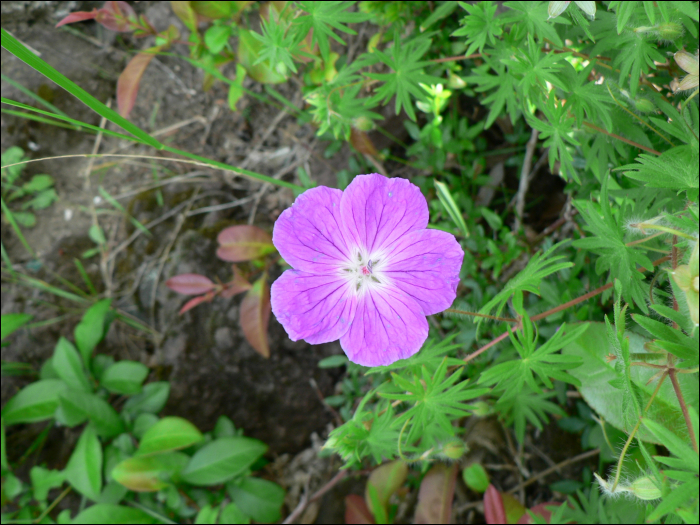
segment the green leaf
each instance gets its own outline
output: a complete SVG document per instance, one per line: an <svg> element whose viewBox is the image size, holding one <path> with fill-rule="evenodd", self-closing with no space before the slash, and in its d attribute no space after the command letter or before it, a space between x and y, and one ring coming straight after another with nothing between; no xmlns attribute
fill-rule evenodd
<svg viewBox="0 0 700 525"><path fill-rule="evenodd" d="M2 28L1 35L2 47L19 59L66 90L100 115L146 143L158 149L162 149L162 144L113 110L88 93L33 53L6 31Z"/></svg>
<svg viewBox="0 0 700 525"><path fill-rule="evenodd" d="M580 339L569 344L563 350L564 355L580 356L583 360L583 365L568 372L583 383L579 390L586 401L608 423L625 432L630 433L638 418L631 407L623 411L622 392L609 382L624 379L623 373L616 370L615 362L620 359L612 347L604 323L591 323L589 329ZM647 414L649 419L667 428L680 439L688 439L687 428L674 391L670 381L666 380L657 394ZM658 378L649 385L648 381L657 373L656 369L639 366L631 366L629 371L634 395L638 396L642 406L646 405L657 385ZM686 403L695 404L698 399L698 379L690 374L678 374L678 379L686 396ZM655 356L645 349L646 339L634 332L625 332L624 337L629 340L629 353L634 356ZM646 427L640 427L637 436L647 442L667 444L659 441ZM608 360L610 355L614 357L613 361Z"/></svg>
<svg viewBox="0 0 700 525"><path fill-rule="evenodd" d="M323 60L327 62L330 51L330 42L331 38L345 47L345 42L335 34L334 29L353 35L357 34L342 23L357 23L367 20L369 16L361 12L351 12L347 11L355 2L329 1L322 2L310 1L301 1L296 3L300 9L307 13L295 18L294 22L299 40L304 38L312 30L311 48L318 44Z"/></svg>
<svg viewBox="0 0 700 525"><path fill-rule="evenodd" d="M76 390L87 392L92 392L92 387L83 367L80 356L72 343L63 337L61 337L56 345L52 359L53 368L61 379L70 387Z"/></svg>
<svg viewBox="0 0 700 525"><path fill-rule="evenodd" d="M161 411L165 405L169 396L170 390L170 386L169 382L153 382L144 386L142 392L128 399L124 406L124 412L134 417L141 413L151 413L155 414Z"/></svg>
<svg viewBox="0 0 700 525"><path fill-rule="evenodd" d="M204 40L207 47L212 54L217 54L223 50L233 32L233 27L229 25L212 25L205 33Z"/></svg>
<svg viewBox="0 0 700 525"><path fill-rule="evenodd" d="M441 4L421 23L419 28L422 33L436 22L445 18L451 14L457 8L458 2L456 1L446 1Z"/></svg>
<svg viewBox="0 0 700 525"><path fill-rule="evenodd" d="M218 506L213 506L210 504L203 506L197 514L194 521L195 525L200 524L216 524L218 515L220 510Z"/></svg>
<svg viewBox="0 0 700 525"><path fill-rule="evenodd" d="M371 511L375 516L384 515L388 515L388 507L389 499L403 484L406 479L408 472L408 467L406 463L400 460L396 460L384 464L373 470L369 477L366 485L365 498L369 503L369 507ZM374 489L373 497L370 497L370 489Z"/></svg>
<svg viewBox="0 0 700 525"><path fill-rule="evenodd" d="M2 475L9 470L9 465L7 459L6 449L6 445L5 426L4 419L0 419L0 440L1 438L0 447L0 466L2 470Z"/></svg>
<svg viewBox="0 0 700 525"><path fill-rule="evenodd" d="M483 466L479 463L474 463L464 469L462 474L466 485L472 490L479 493L484 493L490 484L489 477Z"/></svg>
<svg viewBox="0 0 700 525"><path fill-rule="evenodd" d="M139 362L123 360L110 366L105 370L100 378L100 384L109 391L117 394L132 395L137 394L141 392L141 385L148 375L149 371L148 367Z"/></svg>
<svg viewBox="0 0 700 525"><path fill-rule="evenodd" d="M636 304L643 312L647 314L648 285L644 283L644 275L635 269L637 264L648 270L653 270L653 264L644 253L633 246L626 246L624 236L621 213L616 218L613 214L613 205L608 197L608 184L610 177L606 176L603 180L600 198L600 204L586 201L574 201L585 220L584 228L593 234L573 242L574 246L583 248L597 253L599 257L595 264L596 273L601 274L608 269L613 279L619 279L622 286L622 294L626 301Z"/></svg>
<svg viewBox="0 0 700 525"><path fill-rule="evenodd" d="M83 358L83 361L86 367L90 367L91 355L96 345L103 339L106 334L106 327L108 326L107 317L110 307L111 299L104 299L99 301L90 307L83 316L81 321L76 327L74 332L76 344Z"/></svg>
<svg viewBox="0 0 700 525"><path fill-rule="evenodd" d="M198 486L212 485L222 483L244 472L268 450L265 444L255 439L244 437L218 438L198 450L181 473L182 478L185 482Z"/></svg>
<svg viewBox="0 0 700 525"><path fill-rule="evenodd" d="M59 395L69 387L60 379L47 379L32 383L24 388L8 401L2 410L2 417L6 426L20 423L31 423L51 418L59 405Z"/></svg>
<svg viewBox="0 0 700 525"><path fill-rule="evenodd" d="M450 217L465 237L469 237L469 233L462 214L461 211L454 200L446 184L440 182L435 179L434 183L438 197L441 203Z"/></svg>
<svg viewBox="0 0 700 525"><path fill-rule="evenodd" d="M180 417L169 416L162 419L148 429L141 440L137 454L141 455L145 455L175 450L185 448L202 440L204 435L190 422Z"/></svg>
<svg viewBox="0 0 700 525"><path fill-rule="evenodd" d="M32 319L32 315L21 313L12 313L8 314L3 314L0 319L0 340L3 340L11 334L20 328Z"/></svg>
<svg viewBox="0 0 700 525"><path fill-rule="evenodd" d="M84 496L93 500L97 500L100 494L102 483L102 463L103 459L102 450L99 440L92 425L87 425L83 431L65 469L66 480L80 493Z"/></svg>
<svg viewBox="0 0 700 525"><path fill-rule="evenodd" d="M71 523L76 524L94 525L111 524L153 524L161 523L142 510L135 508L113 504L99 503L88 508L80 513L73 519Z"/></svg>
<svg viewBox="0 0 700 525"><path fill-rule="evenodd" d="M318 362L318 368L334 368L347 365L349 361L345 355L334 355L325 358Z"/></svg>
<svg viewBox="0 0 700 525"><path fill-rule="evenodd" d="M691 145L677 146L668 150L661 155L640 154L637 158L635 163L621 166L616 170L625 170L624 174L632 179L644 182L646 187L653 188L669 188L680 193L685 192L689 199L697 199L699 185L696 167L699 162L697 144ZM679 114L676 118L680 118Z"/></svg>
<svg viewBox="0 0 700 525"><path fill-rule="evenodd" d="M229 484L228 491L235 504L245 514L249 516L254 520L261 523L273 523L279 520L281 516L280 511L282 505L284 501L285 492L283 488L272 482L263 479L247 477L238 485Z"/></svg>
<svg viewBox="0 0 700 525"><path fill-rule="evenodd" d="M222 509L219 520L220 525L232 524L230 525L242 525L250 523L250 518L244 514L238 507L235 503L230 503Z"/></svg>
<svg viewBox="0 0 700 525"><path fill-rule="evenodd" d="M49 490L60 487L65 480L66 475L65 471L49 470L39 466L33 466L30 472L30 478L32 485L32 492L34 499L41 502L45 502L47 499Z"/></svg>
<svg viewBox="0 0 700 525"><path fill-rule="evenodd" d="M69 411L73 413L82 414L93 423L96 433L102 437L107 438L113 437L123 432L124 427L122 422L114 408L103 399L94 394L88 394L74 390L67 390L60 394L60 400L61 406L65 411Z"/></svg>
<svg viewBox="0 0 700 525"><path fill-rule="evenodd" d="M397 33L394 40L394 44L387 54L377 49L371 55L394 71L390 73L367 73L368 77L383 82L369 102L370 105L381 101L386 104L395 95L395 111L398 116L403 107L410 119L416 121L412 98L421 101L426 99L425 91L419 85L424 84L428 86L444 83L444 79L422 72L426 68L432 64L428 61L420 61L421 57L426 53L431 46L432 40L426 35L420 36L408 41L401 42Z"/></svg>
<svg viewBox="0 0 700 525"><path fill-rule="evenodd" d="M155 492L163 489L173 482L178 482L180 473L190 458L185 454L178 451L148 456L136 456L125 460L116 465L111 471L111 475L114 480L128 489L139 492Z"/></svg>

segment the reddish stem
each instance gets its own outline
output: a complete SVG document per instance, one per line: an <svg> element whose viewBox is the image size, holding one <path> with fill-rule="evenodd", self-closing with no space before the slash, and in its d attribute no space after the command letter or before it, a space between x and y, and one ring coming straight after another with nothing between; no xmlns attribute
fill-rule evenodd
<svg viewBox="0 0 700 525"><path fill-rule="evenodd" d="M583 125L604 134L640 149L656 155L661 155L661 152L652 149L625 138L621 136L607 131L591 123L587 122L583 122Z"/></svg>
<svg viewBox="0 0 700 525"><path fill-rule="evenodd" d="M697 454L698 452L698 447L695 434L686 403L685 403L680 386L677 380L675 369L670 369L668 373L681 408L687 427L693 448Z"/></svg>

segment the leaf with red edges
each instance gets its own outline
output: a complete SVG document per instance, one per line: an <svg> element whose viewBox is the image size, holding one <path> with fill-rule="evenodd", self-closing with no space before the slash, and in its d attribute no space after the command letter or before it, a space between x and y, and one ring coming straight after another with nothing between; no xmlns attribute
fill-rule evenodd
<svg viewBox="0 0 700 525"><path fill-rule="evenodd" d="M64 25L78 22L86 20L96 19L98 15L97 8L90 12L82 11L71 13L58 22L55 26L57 28Z"/></svg>
<svg viewBox="0 0 700 525"><path fill-rule="evenodd" d="M506 514L501 496L498 490L490 483L483 497L485 519L487 524L506 524Z"/></svg>
<svg viewBox="0 0 700 525"><path fill-rule="evenodd" d="M187 311L204 302L210 302L215 295L212 291L204 295L196 297L186 302L180 310L178 315L181 315Z"/></svg>
<svg viewBox="0 0 700 525"><path fill-rule="evenodd" d="M435 464L426 474L421 483L418 498L418 502L415 514L415 524L450 523L457 470L457 464L449 466L442 464Z"/></svg>
<svg viewBox="0 0 700 525"><path fill-rule="evenodd" d="M234 275L231 281L224 284L224 290L221 292L221 296L225 298L229 298L248 290L253 286L240 274L240 271L236 265L232 265Z"/></svg>
<svg viewBox="0 0 700 525"><path fill-rule="evenodd" d="M372 514L364 500L361 496L355 494L351 494L345 497L345 509L344 520L347 525L366 525L375 523Z"/></svg>
<svg viewBox="0 0 700 525"><path fill-rule="evenodd" d="M516 497L509 493L502 493L501 496L503 506L506 516L506 523L510 525L514 525L518 523L519 519L527 512L525 508Z"/></svg>
<svg viewBox="0 0 700 525"><path fill-rule="evenodd" d="M191 273L186 274L181 274L168 279L165 284L169 288L178 293L186 295L197 295L202 294L214 289L217 286L210 279L202 275Z"/></svg>
<svg viewBox="0 0 700 525"><path fill-rule="evenodd" d="M270 353L267 335L267 330L271 311L270 296L270 288L266 282L265 275L255 282L242 301L240 308L240 325L245 337L254 349L265 358L269 358Z"/></svg>
<svg viewBox="0 0 700 525"><path fill-rule="evenodd" d="M141 52L134 56L119 76L117 86L117 102L120 115L127 118L134 105L137 97L140 81L151 60L156 56L151 52ZM148 49L148 51L155 51L160 50L161 45Z"/></svg>
<svg viewBox="0 0 700 525"><path fill-rule="evenodd" d="M138 18L135 11L127 2L121 1L109 1L104 4L102 9L98 10L96 21L108 29L117 32L128 32L137 29L139 26Z"/></svg>
<svg viewBox="0 0 700 525"><path fill-rule="evenodd" d="M217 250L217 256L224 260L232 262L239 262L246 261L258 258L275 251L271 235L263 230L255 226L245 225L228 227L218 234L217 240L220 246Z"/></svg>
<svg viewBox="0 0 700 525"><path fill-rule="evenodd" d="M558 502L545 502L536 505L529 510L534 514L544 519L546 523L550 523L551 516L552 512L546 508L554 506L558 507L562 504ZM518 524L529 524L533 523L532 519L529 513L525 512L519 519Z"/></svg>
<svg viewBox="0 0 700 525"><path fill-rule="evenodd" d="M384 464L373 470L367 482L365 496L365 500L368 505L371 512L381 522L380 516L388 516L388 511L387 506L390 498L403 484L406 479L408 472L408 468L406 463L400 460L395 460ZM374 487L375 498L372 498L370 491ZM382 508L376 508L375 505L379 505Z"/></svg>

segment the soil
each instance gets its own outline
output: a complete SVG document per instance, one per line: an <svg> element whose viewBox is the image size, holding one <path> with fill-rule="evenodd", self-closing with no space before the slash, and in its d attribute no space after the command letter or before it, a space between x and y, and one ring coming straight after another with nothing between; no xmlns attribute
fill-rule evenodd
<svg viewBox="0 0 700 525"><path fill-rule="evenodd" d="M320 399L333 394L342 372L317 368L319 359L342 352L337 342L315 346L291 341L272 315L269 330L271 357L265 360L245 341L238 324L240 298L214 300L178 316L185 299L163 286L169 277L189 271L225 280L231 277L230 265L215 258L216 234L227 225L253 223L269 231L276 218L293 200L293 192L212 169L165 161L173 156L106 136L97 141L94 135L68 130L2 113L1 150L20 145L32 158L91 153L97 144L97 152L157 156L164 160L69 158L29 163L22 177L46 172L54 178L60 201L37 213L37 226L22 231L36 255L27 253L7 223L2 224L2 240L17 271L61 287L58 276L85 289L73 260L95 245L87 233L97 217L110 244L109 260L101 264L99 255L82 261L93 283L119 310L153 329L151 334L115 322L99 351L120 358L140 361L154 370L148 380L170 380L172 392L164 413L189 419L204 432L212 429L219 415L226 415L248 435L269 444L270 475L288 488L288 512L295 507L304 489L312 492L337 473L338 460L317 455L334 417ZM347 144L329 161L322 156L327 145L316 138L316 129L250 97L243 97L235 113L228 108L226 88L218 81L207 93L202 90L203 72L176 57L157 57L144 74L131 121L176 148L269 175L295 182L295 168L302 165L317 184L337 187L336 170L346 167L351 152ZM66 13L100 7L102 2L2 2L2 26L59 71L99 99L114 106L117 78L131 55L126 52L153 44L110 32L92 22L75 24L69 32L52 28ZM59 320L18 333L2 351L3 360L28 362L37 370L50 355L59 336L69 337L84 310L69 300L3 281L2 312L31 312L34 322ZM74 119L100 126L98 114L2 49L3 74L45 98ZM363 493L363 478L347 480L310 508L302 522L340 522L344 496L350 492ZM529 194L560 202L550 210L541 207L529 225L539 232L557 217L564 202L560 178L544 173L534 180ZM78 434L69 429L53 428L35 462L54 469L64 467ZM135 8L161 30L172 24L185 31L167 2L139 2ZM8 455L16 458L43 427L32 425L8 428ZM150 227L151 236L144 235L104 200L100 188L118 200L136 220ZM2 378L2 404L28 382L24 378ZM1 96L34 105L32 99L4 81ZM296 83L275 86L282 94L301 107ZM393 116L385 127L401 138L407 138L400 117ZM189 215L185 213L244 199L240 206ZM517 190L517 172L507 167L503 186ZM398 164L386 163L391 173L410 178L412 171ZM383 135L371 135L378 149L387 146ZM169 176L180 180L152 189L155 178L164 183ZM245 87L261 93L261 86L247 79ZM503 451L493 447L484 453L496 455ZM92 209L110 210L94 216ZM387 107L387 116L393 114L393 103ZM244 273L255 269L241 264Z"/></svg>

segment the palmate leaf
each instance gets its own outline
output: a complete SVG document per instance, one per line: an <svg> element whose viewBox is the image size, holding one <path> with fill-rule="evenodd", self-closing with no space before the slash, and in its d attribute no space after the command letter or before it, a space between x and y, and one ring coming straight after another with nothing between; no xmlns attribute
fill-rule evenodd
<svg viewBox="0 0 700 525"><path fill-rule="evenodd" d="M581 359L568 355L554 354L559 350L578 338L588 328L588 324L580 325L572 329L567 330L565 324L541 346L537 348L537 336L529 319L525 313L523 319L523 330L514 334L510 334L511 341L520 355L520 359L511 360L491 367L480 375L478 383L488 385L498 385L494 388L502 390L501 399L505 399L516 396L527 384L532 391L540 393L541 389L536 380L535 375L539 377L543 384L549 389L553 388L553 384L550 378L580 386L580 381L563 371L581 365Z"/></svg>
<svg viewBox="0 0 700 525"><path fill-rule="evenodd" d="M546 277L563 269L573 267L573 262L561 262L567 257L563 256L551 256L555 251L568 241L563 241L551 247L545 252L539 252L532 257L525 268L515 276L511 278L499 293L483 306L479 313L499 316L507 302L515 293L520 292L527 291L531 293L538 294L540 283Z"/></svg>
<svg viewBox="0 0 700 525"><path fill-rule="evenodd" d="M639 155L636 163L622 166L618 170L626 170L625 175L633 179L645 182L646 186L652 188L670 188L680 193L685 191L689 200L697 202L699 184L697 167L699 162L698 149L698 142L692 144L674 147L659 156L644 154Z"/></svg>
<svg viewBox="0 0 700 525"><path fill-rule="evenodd" d="M524 24L528 33L537 36L539 41L546 39L550 40L559 46L563 45L562 41L551 23L546 22L549 18L548 11L548 3L535 1L519 1L517 2L505 2L504 5L512 10L503 15L503 23Z"/></svg>
<svg viewBox="0 0 700 525"><path fill-rule="evenodd" d="M325 62L328 58L330 49L330 37L340 44L346 45L344 41L332 30L336 29L347 34L357 34L339 21L346 23L358 23L368 19L368 15L360 12L348 12L347 9L353 6L354 2L346 1L327 1L323 2L307 1L297 2L298 7L307 13L296 18L293 25L297 27L297 34L303 39L313 29L311 47L317 44Z"/></svg>
<svg viewBox="0 0 700 525"><path fill-rule="evenodd" d="M588 120L595 122L601 119L608 130L612 130L613 126L609 108L612 102L604 87L588 80L589 76L596 65L594 61L577 73L569 62L563 61L563 68L559 73L560 78L564 85L565 97L567 101L566 105L576 118L576 126L581 127L585 113ZM586 160L597 159L597 155L585 155ZM601 137L605 140L604 136L596 133L596 138Z"/></svg>
<svg viewBox="0 0 700 525"><path fill-rule="evenodd" d="M378 88L374 97L370 100L371 104L381 101L386 104L393 96L396 96L395 110L398 115L403 107L410 119L416 122L416 117L411 97L420 100L425 100L425 90L421 89L420 84L435 85L445 81L441 78L423 73L423 69L431 64L429 61L420 61L421 57L427 52L431 45L432 40L427 33L407 42L402 42L396 32L392 48L385 53L376 49L372 55L381 62L392 69L393 73L369 73L368 76L373 79L382 81L383 85Z"/></svg>
<svg viewBox="0 0 700 525"><path fill-rule="evenodd" d="M613 278L619 279L622 286L622 294L626 301L636 303L638 307L646 313L648 312L646 301L648 290L648 285L644 284L644 275L636 270L637 264L648 270L653 270L653 264L640 250L625 245L622 225L620 224L622 214L618 214L617 220L613 215L611 205L608 197L608 176L603 181L599 204L586 201L576 201L575 204L585 221L583 228L590 232L592 236L574 241L574 246L593 251L599 255L596 265L596 271L599 275L608 270Z"/></svg>
<svg viewBox="0 0 700 525"><path fill-rule="evenodd" d="M470 407L465 401L478 397L488 392L489 388L475 389L467 388L469 381L464 381L455 385L461 376L461 368L447 376L447 358L445 358L432 376L424 365L420 375L407 373L400 375L392 372L392 383L384 392L380 392L380 397L392 400L398 400L413 404L413 406L399 416L394 423L394 427L400 427L409 420L413 423L406 439L410 443L421 437L430 426L436 426L446 434L453 435L454 431L451 424L452 420L468 414Z"/></svg>
<svg viewBox="0 0 700 525"><path fill-rule="evenodd" d="M543 146L549 147L549 162L550 170L553 170L555 162L559 159L561 175L566 179L572 178L578 181L578 176L573 166L573 160L569 150L569 146L580 146L579 142L571 136L575 121L569 114L568 104L564 105L562 101L556 102L555 97L550 95L545 106L541 107L546 119L542 120L533 117L527 116L528 123L540 132L540 138L545 140Z"/></svg>
<svg viewBox="0 0 700 525"><path fill-rule="evenodd" d="M556 404L547 400L557 394L555 392L539 393L534 393L526 384L515 396L508 398L499 400L494 407L497 413L506 415L506 425L514 424L515 434L519 442L523 442L525 434L525 428L528 421L540 431L543 427L542 423L548 421L547 414L552 414L564 416L565 412Z"/></svg>
<svg viewBox="0 0 700 525"><path fill-rule="evenodd" d="M497 5L490 1L486 1L471 5L459 1L460 6L470 14L460 21L461 28L452 33L452 37L462 36L466 36L467 49L464 55L469 55L477 50L481 53L487 40L492 45L496 44L496 38L502 34L502 23L500 18L496 16Z"/></svg>
<svg viewBox="0 0 700 525"><path fill-rule="evenodd" d="M548 90L545 81L561 89L565 88L558 73L562 66L559 62L564 62L569 53L544 53L540 50L540 46L536 45L530 33L525 49L521 48L514 54L514 58L503 60L509 67L510 73L519 78L518 86L524 98L529 98L531 88L538 88L541 93L546 94Z"/></svg>
<svg viewBox="0 0 700 525"><path fill-rule="evenodd" d="M504 64L492 63L487 57L485 65L472 69L472 74L466 81L479 85L475 90L478 92L484 92L494 88L498 88L481 102L484 105L490 105L491 108L483 129L488 129L501 114L505 105L512 122L516 122L521 111L516 94L516 78L506 73L506 68ZM489 72L493 67L495 74L490 76Z"/></svg>

